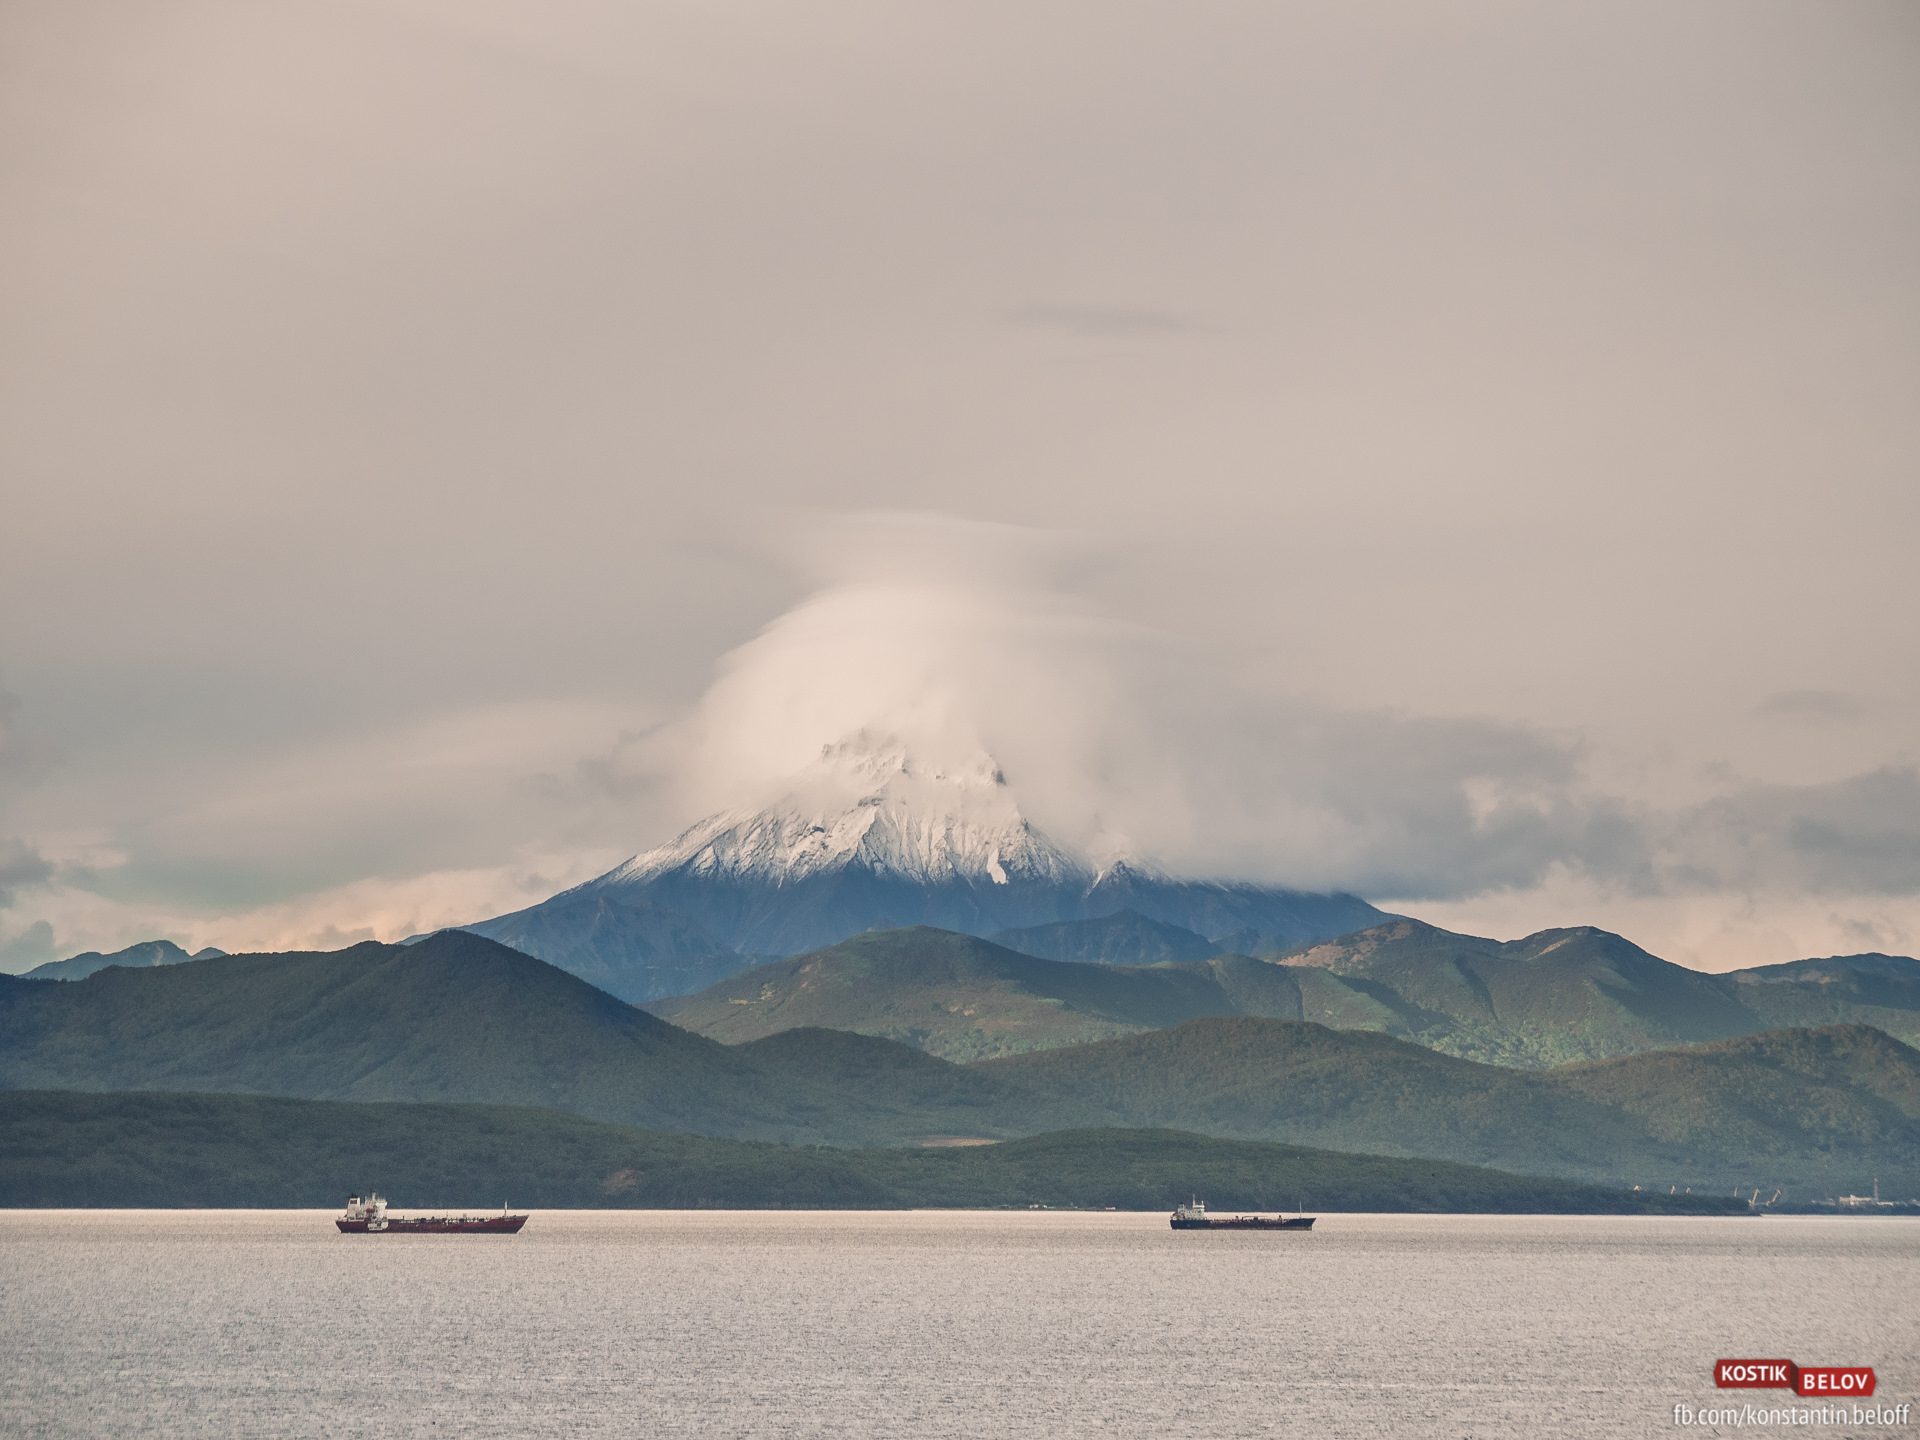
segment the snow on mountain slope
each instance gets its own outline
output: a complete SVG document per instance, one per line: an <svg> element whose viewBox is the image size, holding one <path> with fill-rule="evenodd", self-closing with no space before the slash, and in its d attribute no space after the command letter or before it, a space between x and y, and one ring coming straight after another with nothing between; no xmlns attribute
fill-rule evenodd
<svg viewBox="0 0 1920 1440"><path fill-rule="evenodd" d="M671 872L782 885L852 867L923 885L963 882L1075 884L1094 880L1087 867L1038 832L1023 817L996 764L983 754L966 767L950 770L918 764L899 743L875 744L863 738L826 747L819 762L800 778L793 793L764 811L722 813L696 824L672 842L634 858L582 889L637 885Z"/></svg>
<svg viewBox="0 0 1920 1440"><path fill-rule="evenodd" d="M516 945L633 1000L670 995L686 970L660 943L683 920L684 935L737 954L742 969L756 958L819 950L866 930L924 925L981 936L1050 923L1096 919L1129 910L1250 953L1347 933L1380 923L1384 915L1354 896L1312 894L1249 884L1174 879L1137 860L1098 867L1051 840L1026 819L998 766L985 754L957 767L929 764L896 742L861 735L826 748L782 799L762 809L721 813L694 825L673 841L528 910L463 927ZM614 923L608 905L651 916L646 925ZM716 956L702 948L701 974L712 973Z"/></svg>

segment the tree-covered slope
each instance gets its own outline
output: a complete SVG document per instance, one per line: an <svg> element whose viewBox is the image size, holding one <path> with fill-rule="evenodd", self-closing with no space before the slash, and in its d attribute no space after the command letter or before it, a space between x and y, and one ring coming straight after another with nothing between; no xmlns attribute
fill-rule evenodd
<svg viewBox="0 0 1920 1440"><path fill-rule="evenodd" d="M1719 1197L1669 1198L1443 1163L1350 1155L1160 1131L1071 1131L987 1147L847 1151L706 1138L608 1125L552 1110L474 1105L350 1104L238 1096L0 1092L0 1206L329 1207L376 1187L403 1213L512 1204L513 1208L1077 1206L1164 1210L1199 1191L1218 1209L1369 1211L1482 1211L1572 1213L1711 1213L1738 1207Z"/></svg>
<svg viewBox="0 0 1920 1440"><path fill-rule="evenodd" d="M1344 1027L1379 1029L1466 1058L1534 1068L1723 1039L1781 1027L1854 1022L1874 1025L1910 1042L1920 1040L1920 965L1893 957L1857 957L1787 966L1712 976L1663 961L1616 935L1590 927L1543 931L1509 943L1461 935L1405 918L1267 957L1298 971L1305 1001L1304 1018ZM1852 958L1888 963L1853 969Z"/></svg>
<svg viewBox="0 0 1920 1440"><path fill-rule="evenodd" d="M826 950L760 966L692 996L651 1003L646 1008L673 1023L729 1044L756 1039L790 1028L813 1027L855 1031L910 1043L947 1059L964 1060L1091 1041L1202 1016L1241 1013L1209 964L1141 967L1102 966L1039 959L963 934L921 927L860 934ZM1277 968L1242 958L1242 964L1286 981Z"/></svg>
<svg viewBox="0 0 1920 1440"><path fill-rule="evenodd" d="M1028 1095L1037 1112L1069 1104L1118 1126L1158 1126L1372 1153L1427 1156L1572 1177L1644 1183L1789 1185L1804 1193L1832 1194L1868 1184L1875 1173L1920 1189L1920 1052L1864 1027L1792 1031L1537 1072L1482 1065L1382 1035L1274 1020L1208 1019L1089 1045L996 1059L970 1067Z"/></svg>
<svg viewBox="0 0 1920 1440"><path fill-rule="evenodd" d="M1841 1025L1812 1029L1783 1029L1695 1047L1567 1066L1545 1076L1561 1090L1611 1108L1643 1125L1651 1138L1664 1146L1750 1157L1755 1165L1806 1166L1818 1157L1845 1158L1852 1168L1882 1164L1888 1177L1911 1172L1920 1153L1920 1052L1868 1026Z"/></svg>
<svg viewBox="0 0 1920 1440"><path fill-rule="evenodd" d="M1022 951L927 927L871 932L823 951L746 971L696 994L648 1003L648 1009L686 1028L731 1043L802 1025L852 1030L899 1040L960 1062L1090 1042L1212 1015L1308 1020L1336 1028L1384 1032L1457 1057L1525 1069L1708 1042L1783 1027L1863 1022L1910 1041L1920 1040L1920 964L1897 957L1849 957L1722 975L1704 974L1658 959L1616 935L1589 928L1548 931L1507 943L1459 935L1404 918L1312 946L1255 959L1235 954L1136 965L1111 963L1116 955L1193 947L1159 923L1125 915L1005 933ZM1047 960L1028 950L1084 957Z"/></svg>
<svg viewBox="0 0 1920 1440"><path fill-rule="evenodd" d="M772 1072L752 1057L662 1022L550 965L480 937L449 930L412 946L365 944L338 952L236 956L156 969L107 969L72 984L53 984L0 977L0 1086L11 1088L228 1091L343 1100L459 1101L552 1106L602 1120L711 1134L857 1143L912 1139L925 1126L948 1129L953 1122L895 1102Z"/></svg>
<svg viewBox="0 0 1920 1440"><path fill-rule="evenodd" d="M1277 956L1290 967L1324 972L1323 986L1362 989L1385 1007L1375 1026L1455 1054L1496 1063L1540 1066L1722 1038L1766 1028L1714 978L1658 959L1619 937L1589 928L1544 932L1510 944L1480 939L1403 919ZM1309 1008L1306 1019L1323 1019Z"/></svg>
<svg viewBox="0 0 1920 1440"><path fill-rule="evenodd" d="M1151 919L1131 909L1095 919L1069 921L1002 931L987 937L995 943L1022 953L1053 960L1132 965L1203 960L1221 951L1222 946L1186 928Z"/></svg>
<svg viewBox="0 0 1920 1440"><path fill-rule="evenodd" d="M1770 1027L1855 1023L1873 1026L1912 1044L1920 1044L1920 959L1871 953L1804 960L1731 972L1721 978L1741 1004Z"/></svg>
<svg viewBox="0 0 1920 1440"><path fill-rule="evenodd" d="M1541 1072L1478 1064L1376 1033L1216 1013L1165 1028L959 1066L886 1038L803 1025L730 1047L676 1028L540 962L475 936L452 931L410 947L368 945L332 954L242 956L140 970L109 969L76 983L0 980L0 1085L19 1089L220 1091L345 1100L443 1101L548 1106L598 1120L738 1138L880 1146L947 1136L1007 1139L1073 1127L1176 1128L1231 1138L1455 1161L1571 1178L1648 1183L1789 1185L1830 1195L1919 1170L1914 1094L1920 1087L1914 1050L1861 1027L1778 1033ZM1220 1005L1232 986L1302 974L1240 957L1141 969L1040 961L957 935L863 937L813 980L793 961L795 1008L830 1014L869 978L901 963L917 977L903 992L924 997L941 977L976 994L989 979L1015 1018L1050 1013L1053 1024L1138 1025L1136 1006ZM954 1015L943 1007L931 1023L1006 1025L1003 1014Z"/></svg>

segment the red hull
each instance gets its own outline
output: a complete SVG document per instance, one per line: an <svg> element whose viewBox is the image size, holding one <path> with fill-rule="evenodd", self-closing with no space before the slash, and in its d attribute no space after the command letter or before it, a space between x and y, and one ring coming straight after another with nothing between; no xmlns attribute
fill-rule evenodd
<svg viewBox="0 0 1920 1440"><path fill-rule="evenodd" d="M369 1221L337 1218L335 1224L342 1233L366 1234L514 1234L521 1229L529 1217L523 1214L487 1217L442 1217L411 1219L388 1219L383 1229L370 1231Z"/></svg>

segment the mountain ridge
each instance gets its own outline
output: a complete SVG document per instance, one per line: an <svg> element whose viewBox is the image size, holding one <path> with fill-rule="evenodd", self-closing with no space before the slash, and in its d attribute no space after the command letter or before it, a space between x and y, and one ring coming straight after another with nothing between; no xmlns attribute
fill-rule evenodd
<svg viewBox="0 0 1920 1440"><path fill-rule="evenodd" d="M731 1048L675 1028L529 956L451 931L412 947L360 945L343 952L231 957L165 967L107 969L74 984L0 978L0 1085L12 1090L195 1091L338 1100L539 1105L613 1123L743 1139L866 1146L916 1144L941 1135L1003 1141L1060 1129L1171 1127L1215 1136L1477 1164L1577 1180L1718 1187L1786 1183L1819 1195L1860 1191L1878 1173L1903 1194L1920 1182L1920 1053L1866 1026L1791 1030L1544 1071L1507 1069L1450 1056L1374 1031L1338 1031L1300 1020L1203 1015L1176 1026L958 1066L885 1038L794 1028ZM1111 968L1012 957L1105 987L1126 981ZM955 935L953 947L996 948Z"/></svg>
<svg viewBox="0 0 1920 1440"><path fill-rule="evenodd" d="M1745 970L1710 975L1661 959L1622 937L1592 926L1560 927L1506 942L1448 932L1405 916L1355 933L1261 957L1294 969L1324 997L1323 1014L1308 1006L1304 1018L1338 1017L1459 1055L1506 1064L1545 1066L1757 1033L1768 1029L1851 1021L1870 1024L1910 1043L1920 1042L1920 964L1871 964L1868 973L1852 973L1837 958L1819 963L1829 971L1825 982ZM1813 962L1790 962L1785 971Z"/></svg>
<svg viewBox="0 0 1920 1440"><path fill-rule="evenodd" d="M792 1024L855 1031L913 1043L945 1058L968 1061L1151 1030L1205 1015L1311 1020L1342 1029L1381 1031L1463 1059L1533 1069L1735 1037L1783 1027L1859 1022L1920 1043L1920 968L1872 962L1856 974L1838 960L1821 961L1820 979L1703 974L1662 960L1619 936L1591 927L1567 927L1502 943L1396 917L1363 931L1260 958L1215 953L1201 960L1124 964L1045 959L989 941L922 926L873 933L730 977L694 994L645 1002L647 1009L691 1030L734 1044ZM1164 944L1169 927L1115 920L1040 928L1043 947L1076 954L1101 936L1117 936L1129 950Z"/></svg>
<svg viewBox="0 0 1920 1440"><path fill-rule="evenodd" d="M147 1089L237 1091L320 1099L537 1103L612 1122L695 1132L816 1142L837 1137L910 1138L918 1121L880 1097L876 1102L779 1077L739 1052L666 1023L546 963L482 938L447 930L409 947L365 942L342 951L231 956L157 969L105 968L77 983L58 985L0 976L0 1086L11 1089Z"/></svg>
<svg viewBox="0 0 1920 1440"><path fill-rule="evenodd" d="M78 980L110 966L132 967L176 964L224 956L227 952L211 946L190 954L173 942L162 939L136 943L106 955L96 951L84 952L62 960L46 962L26 972L22 978L41 979Z"/></svg>

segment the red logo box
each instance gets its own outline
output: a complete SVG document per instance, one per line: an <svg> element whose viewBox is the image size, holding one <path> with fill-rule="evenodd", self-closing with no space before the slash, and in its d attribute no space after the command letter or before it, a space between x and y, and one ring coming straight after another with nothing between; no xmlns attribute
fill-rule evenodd
<svg viewBox="0 0 1920 1440"><path fill-rule="evenodd" d="M1800 1396L1843 1397L1873 1396L1876 1385L1875 1371L1870 1367L1824 1366L1799 1367L1794 1390Z"/></svg>
<svg viewBox="0 0 1920 1440"><path fill-rule="evenodd" d="M1715 1385L1719 1388L1795 1388L1800 1370L1790 1359L1722 1359L1715 1362L1713 1372ZM1848 1392L1867 1394L1871 1390Z"/></svg>

